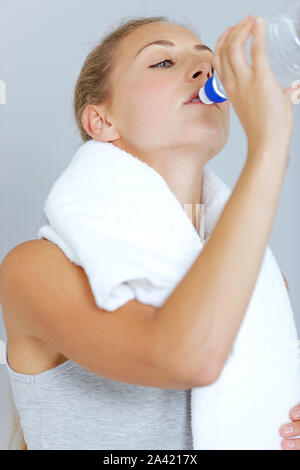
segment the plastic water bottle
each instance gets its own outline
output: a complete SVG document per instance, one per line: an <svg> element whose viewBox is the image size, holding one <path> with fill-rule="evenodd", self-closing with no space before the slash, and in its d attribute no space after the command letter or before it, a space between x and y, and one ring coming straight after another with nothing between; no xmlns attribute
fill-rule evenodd
<svg viewBox="0 0 300 470"><path fill-rule="evenodd" d="M274 16L265 18L264 22L265 26L265 35L268 59L273 73L282 89L290 87L295 80L300 80L300 0L290 0L282 10ZM206 85L199 90L199 97L202 102L209 104L222 102L228 99L225 88L215 70L211 78L207 80ZM249 60L252 66L250 47L247 50Z"/></svg>

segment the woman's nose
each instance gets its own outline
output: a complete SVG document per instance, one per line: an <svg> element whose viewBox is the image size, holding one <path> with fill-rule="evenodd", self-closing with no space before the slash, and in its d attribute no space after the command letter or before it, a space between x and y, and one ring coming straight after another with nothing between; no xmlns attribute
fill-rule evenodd
<svg viewBox="0 0 300 470"><path fill-rule="evenodd" d="M202 63L195 66L189 70L188 74L188 78L191 82L192 81L200 76L203 80L205 83L213 74L213 72L212 65L208 63Z"/></svg>

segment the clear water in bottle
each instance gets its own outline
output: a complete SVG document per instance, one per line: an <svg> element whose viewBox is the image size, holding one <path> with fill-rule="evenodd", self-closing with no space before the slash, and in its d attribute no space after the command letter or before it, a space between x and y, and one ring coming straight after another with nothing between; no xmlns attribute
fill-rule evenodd
<svg viewBox="0 0 300 470"><path fill-rule="evenodd" d="M265 34L268 58L273 73L282 89L290 87L294 81L300 80L300 0L288 0L283 7L277 14L264 18L265 28ZM199 97L201 101L207 104L211 104L215 102L222 102L228 99L225 88L215 70L214 75L206 82L205 86L200 89L199 93ZM246 50L248 61L252 66L251 53L251 46L247 41Z"/></svg>

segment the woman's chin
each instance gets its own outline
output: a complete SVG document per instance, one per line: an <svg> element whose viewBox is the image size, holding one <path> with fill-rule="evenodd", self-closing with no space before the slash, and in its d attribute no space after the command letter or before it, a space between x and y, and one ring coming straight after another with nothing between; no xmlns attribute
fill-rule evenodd
<svg viewBox="0 0 300 470"><path fill-rule="evenodd" d="M224 129L218 126L214 126L202 128L194 126L196 127L193 129L189 129L189 131L185 133L185 140L189 141L188 140L197 142L201 145L208 146L212 144L213 140L214 144L221 143L224 139Z"/></svg>

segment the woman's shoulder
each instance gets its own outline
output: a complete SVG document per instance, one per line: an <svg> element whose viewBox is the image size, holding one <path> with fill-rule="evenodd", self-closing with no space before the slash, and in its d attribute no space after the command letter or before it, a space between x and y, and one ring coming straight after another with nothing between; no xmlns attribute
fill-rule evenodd
<svg viewBox="0 0 300 470"><path fill-rule="evenodd" d="M57 245L45 239L36 239L23 242L12 249L5 257L0 267L0 299L5 327L12 325L15 331L17 327L25 333L34 336L30 327L36 323L36 315L42 315L41 310L45 308L45 303L54 302L54 296L57 296L56 301L61 303L64 292L77 292L78 290L86 287L87 280L82 268L71 262Z"/></svg>
<svg viewBox="0 0 300 470"><path fill-rule="evenodd" d="M76 265L69 260L61 248L56 244L44 238L39 239L34 239L25 241L17 245L9 251L3 260L0 266L0 285L1 283L1 278L8 276L8 271L13 275L24 272L23 271L40 262L62 262L68 265L68 267L73 267L78 270L83 270L80 266Z"/></svg>
<svg viewBox="0 0 300 470"><path fill-rule="evenodd" d="M11 290L9 286L18 282L18 278L23 278L23 282L26 283L26 271L25 266L31 263L34 264L39 260L39 254L43 253L43 261L56 254L60 256L58 247L45 239L38 239L36 240L28 240L15 247L6 255L5 260L0 269L2 281L0 279L0 298L2 310L2 315L6 332L7 340L7 350L9 365L16 371L23 374L36 374L64 362L67 358L41 339L31 335L27 328L25 328L21 319L23 315L16 295L10 295Z"/></svg>
<svg viewBox="0 0 300 470"><path fill-rule="evenodd" d="M39 239L27 240L19 244L14 247L7 253L2 262L0 266L0 273L2 270L2 274L7 268L7 267L15 264L18 268L19 263L26 262L35 254L43 253L46 254L51 252L52 254L61 252L58 246L44 238Z"/></svg>

